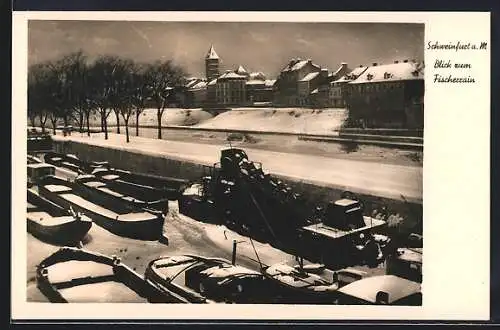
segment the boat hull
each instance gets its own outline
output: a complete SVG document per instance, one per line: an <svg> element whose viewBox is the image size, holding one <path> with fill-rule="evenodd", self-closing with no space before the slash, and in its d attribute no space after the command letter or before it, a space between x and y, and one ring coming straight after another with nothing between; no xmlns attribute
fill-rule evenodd
<svg viewBox="0 0 500 330"><path fill-rule="evenodd" d="M152 303L171 303L176 301L173 298L127 266L121 263L119 259L80 249L65 247L59 250L42 261L37 267L36 276L37 286L40 291L47 297L50 302L63 303L73 302L63 293L64 289L96 283L100 281L106 283L120 283L126 290L128 295L132 294L145 300ZM50 279L48 268L59 263L69 262L68 261L85 261L94 264L92 268L89 267L89 274L87 276L71 278L65 282L56 283ZM111 266L112 273L103 277L96 277L92 280L92 274L91 269L95 269L96 264L106 267ZM86 293L90 295L89 299L92 299L93 291ZM56 278L65 274L55 274ZM99 292L95 292L96 299Z"/></svg>
<svg viewBox="0 0 500 330"><path fill-rule="evenodd" d="M110 187L114 187L130 194L142 193L149 199L167 198L170 200L177 200L188 181L182 179L163 177L149 174L137 173L116 169L110 169L108 170L95 171L94 174L109 183ZM117 176L112 179L106 179L107 175Z"/></svg>
<svg viewBox="0 0 500 330"><path fill-rule="evenodd" d="M47 226L31 220L27 218L27 229L29 233L38 238L49 243L54 243L60 245L77 245L83 240L93 225L91 221L76 220L58 225Z"/></svg>
<svg viewBox="0 0 500 330"><path fill-rule="evenodd" d="M135 239L148 240L157 240L161 238L163 234L164 217L160 214L151 214L151 219L128 221L109 217L83 205L72 202L56 193L54 193L45 188L45 187L42 183L39 187L39 192L42 196L55 203L69 209L71 207L76 211L80 212L91 218L94 222L103 228L117 235ZM77 189L73 189L72 193L85 199L87 196ZM76 188L78 184L64 183L71 188ZM122 203L123 209L127 208L126 204ZM98 203L101 205L105 203Z"/></svg>

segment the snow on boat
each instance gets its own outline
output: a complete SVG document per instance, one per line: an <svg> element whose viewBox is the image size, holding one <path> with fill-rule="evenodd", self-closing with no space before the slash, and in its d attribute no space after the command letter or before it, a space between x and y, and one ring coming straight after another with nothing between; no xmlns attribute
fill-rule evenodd
<svg viewBox="0 0 500 330"><path fill-rule="evenodd" d="M36 273L37 287L51 302L61 303L104 302L124 302L135 303L144 302L167 303L173 301L171 297L163 292L153 284L127 266L121 263L120 259L81 249L64 247L45 259L38 265Z"/></svg>
<svg viewBox="0 0 500 330"><path fill-rule="evenodd" d="M35 156L31 155L27 155L27 163L29 164L33 164L42 163L43 161L39 158Z"/></svg>
<svg viewBox="0 0 500 330"><path fill-rule="evenodd" d="M164 216L159 212L154 214L135 207L131 204L111 196L103 194L90 193L81 187L79 183L70 182L56 176L46 176L40 182L38 187L40 195L55 203L67 208L72 207L76 211L82 212L92 218L96 224L117 235L136 239L153 240L159 239L163 233Z"/></svg>
<svg viewBox="0 0 500 330"><path fill-rule="evenodd" d="M72 212L44 198L32 189L27 189L27 200L28 204L27 211L27 230L34 236L47 242L68 245L75 245L81 242L92 226L92 220L88 217L78 213Z"/></svg>
<svg viewBox="0 0 500 330"><path fill-rule="evenodd" d="M27 165L27 183L28 187L30 187L37 184L37 183L40 179L41 178L48 175L54 175L55 173L55 167L52 165L44 163L33 163Z"/></svg>
<svg viewBox="0 0 500 330"><path fill-rule="evenodd" d="M337 292L340 285L336 282L331 282L316 274L306 272L305 270L282 263L278 263L270 266L265 269L264 273L267 278L271 280L280 288L279 293L286 303L303 304L333 304L337 296Z"/></svg>
<svg viewBox="0 0 500 330"><path fill-rule="evenodd" d="M76 178L75 182L80 184L80 188L90 194L103 194L113 198L119 199L127 203L130 203L137 207L153 213L159 211L164 214L168 213L168 198L154 199L145 199L148 197L138 193L128 193L114 187L111 187L107 184L93 175L84 175Z"/></svg>
<svg viewBox="0 0 500 330"><path fill-rule="evenodd" d="M211 258L189 255L161 257L150 262L146 270L145 278L156 284L165 290L178 296L179 302L196 303L271 303L276 296L270 288L269 283L261 273L238 265L232 265L229 260L218 258Z"/></svg>
<svg viewBox="0 0 500 330"><path fill-rule="evenodd" d="M359 305L389 305L412 306L422 306L422 301L421 284L404 278L393 275L379 275L365 278L354 282L339 289L339 297L337 302L340 304Z"/></svg>
<svg viewBox="0 0 500 330"><path fill-rule="evenodd" d="M105 168L109 166L108 162L95 162L97 161L87 162L82 160L73 154L65 154L54 152L50 152L44 155L44 161L58 167L63 167L72 171L79 173L91 172L97 168Z"/></svg>
<svg viewBox="0 0 500 330"><path fill-rule="evenodd" d="M213 197L211 196L207 181L211 181L211 177L203 177L200 184L200 182L195 182L191 184L183 191L178 200L179 210L180 213L197 220L200 221L212 223L218 223L216 206Z"/></svg>
<svg viewBox="0 0 500 330"><path fill-rule="evenodd" d="M91 173L100 178L110 186L119 190L126 194L140 194L149 199L156 199L167 198L171 200L177 200L179 197L187 182L187 180L176 178L166 177L143 173L132 172L113 168L109 169L100 168L95 170Z"/></svg>

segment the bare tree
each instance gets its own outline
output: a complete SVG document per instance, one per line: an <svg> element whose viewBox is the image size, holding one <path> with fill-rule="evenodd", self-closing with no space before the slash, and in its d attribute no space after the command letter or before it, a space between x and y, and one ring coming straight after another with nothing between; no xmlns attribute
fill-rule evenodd
<svg viewBox="0 0 500 330"><path fill-rule="evenodd" d="M50 86L49 75L50 71L46 63L40 63L30 67L28 73L28 115L32 126L36 126L36 119L38 116L42 132L45 132L46 121L48 120L50 104Z"/></svg>
<svg viewBox="0 0 500 330"><path fill-rule="evenodd" d="M110 95L112 102L112 108L120 114L124 120L126 135L126 143L130 142L129 131L129 120L134 111L134 106L132 101L136 87L134 78L136 69L134 61L123 59L115 62L114 79L114 86Z"/></svg>
<svg viewBox="0 0 500 330"><path fill-rule="evenodd" d="M145 73L146 65L136 64L133 78L133 82L134 90L132 96L132 102L134 107L135 121L135 132L136 136L139 136L139 124L140 116L146 108L146 103L148 99L148 87L146 83L146 71Z"/></svg>
<svg viewBox="0 0 500 330"><path fill-rule="evenodd" d="M112 110L112 98L113 88L116 86L114 81L117 63L121 60L115 56L100 56L89 68L88 76L89 90L91 91L92 101L97 111L100 115L105 134L105 139L108 139L107 119Z"/></svg>
<svg viewBox="0 0 500 330"><path fill-rule="evenodd" d="M161 122L163 114L167 105L167 100L175 87L181 85L185 78L185 74L183 69L172 62L168 60L168 61L159 62L149 65L146 71L146 83L148 91L148 95L157 108L158 139L162 139L162 129Z"/></svg>
<svg viewBox="0 0 500 330"><path fill-rule="evenodd" d="M63 69L66 71L67 77L68 100L71 111L70 114L78 124L80 132L83 132L84 119L87 95L87 83L86 79L88 67L87 64L87 57L81 50L62 57Z"/></svg>
<svg viewBox="0 0 500 330"><path fill-rule="evenodd" d="M70 113L69 109L68 84L67 75L64 64L61 60L54 62L47 62L46 68L47 70L46 83L47 91L46 89L48 99L47 106L49 110L49 118L52 124L54 136L56 133L56 128L58 119L63 119L64 125L68 126L68 118Z"/></svg>

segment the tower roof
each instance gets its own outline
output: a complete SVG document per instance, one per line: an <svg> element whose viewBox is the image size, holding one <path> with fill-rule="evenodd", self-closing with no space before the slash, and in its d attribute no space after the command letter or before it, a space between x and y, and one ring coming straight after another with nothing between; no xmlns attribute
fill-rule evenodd
<svg viewBox="0 0 500 330"><path fill-rule="evenodd" d="M219 57L215 51L214 47L213 46L212 44L206 56L206 59L219 59Z"/></svg>

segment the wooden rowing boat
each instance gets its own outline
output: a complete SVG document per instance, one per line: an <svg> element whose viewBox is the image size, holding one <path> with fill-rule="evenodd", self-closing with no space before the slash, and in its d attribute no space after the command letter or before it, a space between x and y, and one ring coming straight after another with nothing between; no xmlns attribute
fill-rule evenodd
<svg viewBox="0 0 500 330"><path fill-rule="evenodd" d="M112 198L118 199L131 204L138 208L140 208L153 213L160 211L164 214L168 213L168 198L154 199L147 199L148 196L137 193L125 191L116 187L111 187L102 180L93 175L83 175L76 178L75 182L80 184L80 188L85 191L86 194L103 194Z"/></svg>
<svg viewBox="0 0 500 330"><path fill-rule="evenodd" d="M92 174L100 178L111 187L119 190L126 194L134 195L135 194L140 194L148 199L156 199L167 198L170 200L177 200L188 181L186 180L175 178L159 176L144 173L132 172L114 168L109 169L101 168L93 170Z"/></svg>
<svg viewBox="0 0 500 330"><path fill-rule="evenodd" d="M89 193L81 184L67 181L57 176L46 176L39 183L38 187L40 195L53 202L67 208L72 207L76 211L82 212L92 218L95 223L113 233L122 236L136 239L153 240L159 239L163 233L164 216L159 212L154 214L138 208L131 204L111 196L104 194Z"/></svg>
<svg viewBox="0 0 500 330"><path fill-rule="evenodd" d="M52 202L42 197L34 189L27 189L27 200L28 204L27 211L27 230L34 236L42 240L52 243L68 245L75 245L82 241L92 226L92 220L87 216L74 212Z"/></svg>
<svg viewBox="0 0 500 330"><path fill-rule="evenodd" d="M51 302L61 303L82 302L125 302L136 303L143 302L168 303L173 302L172 297L167 294L123 263L116 257L111 257L82 249L63 247L45 259L38 265L36 273L37 287Z"/></svg>

